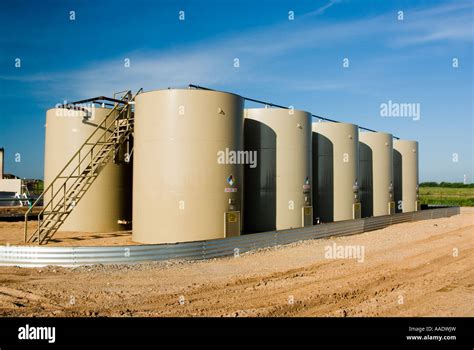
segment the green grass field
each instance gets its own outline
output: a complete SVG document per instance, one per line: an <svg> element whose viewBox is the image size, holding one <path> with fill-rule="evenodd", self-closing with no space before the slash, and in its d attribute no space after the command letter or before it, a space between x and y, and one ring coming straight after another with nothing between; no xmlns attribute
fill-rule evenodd
<svg viewBox="0 0 474 350"><path fill-rule="evenodd" d="M422 185L419 189L419 195L421 204L436 204L447 205L470 206L474 206L474 188L460 188L438 187L422 187Z"/></svg>

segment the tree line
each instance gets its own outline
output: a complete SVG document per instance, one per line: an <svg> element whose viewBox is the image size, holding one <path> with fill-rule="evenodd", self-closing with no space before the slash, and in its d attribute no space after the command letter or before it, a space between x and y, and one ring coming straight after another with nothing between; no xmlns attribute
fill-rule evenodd
<svg viewBox="0 0 474 350"><path fill-rule="evenodd" d="M465 184L460 182L439 182L441 183L435 182L423 182L418 185L421 187L438 187L457 188L474 188L474 183L469 184Z"/></svg>

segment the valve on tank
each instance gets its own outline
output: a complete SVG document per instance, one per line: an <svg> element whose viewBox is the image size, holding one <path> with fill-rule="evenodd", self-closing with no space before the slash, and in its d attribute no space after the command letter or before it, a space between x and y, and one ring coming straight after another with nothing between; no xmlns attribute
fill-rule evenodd
<svg viewBox="0 0 474 350"><path fill-rule="evenodd" d="M353 219L360 219L361 217L361 206L359 194L359 187L357 179L356 179L353 186L354 199L353 208Z"/></svg>
<svg viewBox="0 0 474 350"><path fill-rule="evenodd" d="M394 214L395 212L395 206L394 195L394 191L393 182L390 182L388 189L389 194L388 213L390 215Z"/></svg>
<svg viewBox="0 0 474 350"><path fill-rule="evenodd" d="M228 200L229 206L229 211L233 211L236 210L235 199L233 198L229 198L229 202Z"/></svg>
<svg viewBox="0 0 474 350"><path fill-rule="evenodd" d="M303 190L305 206L311 206L311 186L309 176L307 176L303 185Z"/></svg>
<svg viewBox="0 0 474 350"><path fill-rule="evenodd" d="M359 203L360 199L359 201L359 187L357 179L356 179L353 186L354 198L354 203Z"/></svg>
<svg viewBox="0 0 474 350"><path fill-rule="evenodd" d="M416 200L415 205L416 211L422 210L421 209L421 202L419 200L419 186L417 183L416 188Z"/></svg>

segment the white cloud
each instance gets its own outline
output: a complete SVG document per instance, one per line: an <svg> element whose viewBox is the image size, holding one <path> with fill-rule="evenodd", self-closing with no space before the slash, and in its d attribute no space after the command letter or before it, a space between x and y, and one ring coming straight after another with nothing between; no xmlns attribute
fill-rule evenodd
<svg viewBox="0 0 474 350"><path fill-rule="evenodd" d="M27 77L0 77L3 80L26 81L48 87L39 90L39 93L60 98L79 98L97 95L110 95L114 91L143 88L147 90L159 88L182 86L192 83L217 87L225 85L250 84L257 82L271 86L288 81L291 77L277 69L279 63L289 61L303 52L311 55L317 50L335 51L339 47L343 53L346 46L357 45L359 40L379 40L382 45L401 47L444 41L472 40L472 26L469 10L473 10L471 3L458 3L405 12L405 21L401 22L396 21L396 13L389 13L376 17L339 23L315 23L311 20L287 21L282 24L248 32L232 37L198 43L163 52L138 51L126 53L122 56L101 62L95 62L73 71L48 74L44 72ZM334 79L330 82L314 83L314 77L304 76L294 88L306 91L334 90L348 88L347 82ZM306 15L313 15L321 14L340 1L331 1ZM125 68L122 61L126 58L131 58L131 68ZM234 68L234 58L240 58L240 68Z"/></svg>
<svg viewBox="0 0 474 350"><path fill-rule="evenodd" d="M472 21L472 15L473 7L472 3L464 2L460 2L455 4L450 4L429 9L414 10L405 14L405 21L400 22L392 29L401 31L394 41L394 45L399 46L405 46L429 44L448 41L453 42L465 42L474 40Z"/></svg>
<svg viewBox="0 0 474 350"><path fill-rule="evenodd" d="M341 0L330 0L328 3L318 8L317 9L305 14L304 16L315 16L323 14L326 10L335 5L341 2Z"/></svg>

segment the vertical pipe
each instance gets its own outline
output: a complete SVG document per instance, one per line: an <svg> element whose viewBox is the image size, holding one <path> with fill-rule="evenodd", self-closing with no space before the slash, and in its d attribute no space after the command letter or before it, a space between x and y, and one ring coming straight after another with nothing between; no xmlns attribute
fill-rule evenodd
<svg viewBox="0 0 474 350"><path fill-rule="evenodd" d="M38 234L37 232L38 245L40 245L41 239L40 241L41 235L41 220L40 215L42 214L38 214L38 226L37 230Z"/></svg>
<svg viewBox="0 0 474 350"><path fill-rule="evenodd" d="M28 213L25 213L25 218L24 233L24 241L26 244L27 240L27 232L28 228L27 230L28 222Z"/></svg>
<svg viewBox="0 0 474 350"><path fill-rule="evenodd" d="M4 148L0 148L0 180L3 179L4 175Z"/></svg>

